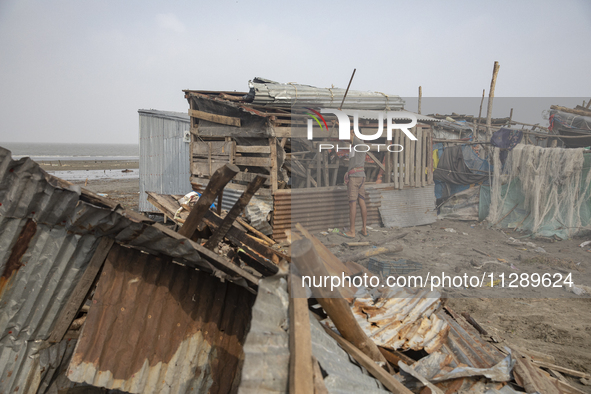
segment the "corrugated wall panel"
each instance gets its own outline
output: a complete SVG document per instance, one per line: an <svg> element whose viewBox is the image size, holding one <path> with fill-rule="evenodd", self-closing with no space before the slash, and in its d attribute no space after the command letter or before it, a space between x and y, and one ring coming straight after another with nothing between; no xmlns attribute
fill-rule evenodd
<svg viewBox="0 0 591 394"><path fill-rule="evenodd" d="M435 204L434 185L430 185L424 187L408 188L400 190L384 190L380 191L381 197L381 204L379 210L383 223L385 227L407 227L434 223L437 219L437 213L435 209Z"/></svg>
<svg viewBox="0 0 591 394"><path fill-rule="evenodd" d="M208 274L130 249L115 246L107 257L84 328L68 369L68 376L72 381L135 393L228 393L236 391L243 357L243 346L255 296L244 288L227 282L222 282Z"/></svg>
<svg viewBox="0 0 591 394"><path fill-rule="evenodd" d="M286 239L284 230L291 230L296 223L300 223L305 228L310 231L325 231L329 228L335 228L349 227L349 207L346 186L337 187L279 190L274 194L273 237L277 240ZM380 219L378 210L379 202L368 190L366 202L368 211L367 225L380 224ZM357 208L356 225L361 226L361 212Z"/></svg>
<svg viewBox="0 0 591 394"><path fill-rule="evenodd" d="M162 194L186 194L192 190L190 182L190 143L183 141L185 130L190 130L190 123L188 114L149 110L139 110L140 165L139 169L140 177L140 184L139 207L140 212L160 212L154 206L147 201L146 190Z"/></svg>

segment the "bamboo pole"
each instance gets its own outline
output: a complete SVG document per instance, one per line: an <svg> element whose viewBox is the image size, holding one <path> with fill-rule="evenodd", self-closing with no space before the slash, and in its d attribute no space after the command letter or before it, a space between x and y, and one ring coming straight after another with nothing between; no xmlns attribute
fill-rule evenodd
<svg viewBox="0 0 591 394"><path fill-rule="evenodd" d="M491 140L490 139L492 135L491 128L491 122L493 106L494 93L496 84L497 77L500 66L497 60L494 63L490 89L489 92L489 96L487 110L487 140Z"/></svg>

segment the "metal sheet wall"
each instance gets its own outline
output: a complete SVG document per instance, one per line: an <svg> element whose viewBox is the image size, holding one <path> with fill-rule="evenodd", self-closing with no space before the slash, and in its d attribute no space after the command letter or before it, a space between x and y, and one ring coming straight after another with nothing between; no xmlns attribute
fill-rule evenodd
<svg viewBox="0 0 591 394"><path fill-rule="evenodd" d="M154 206L147 201L146 190L162 194L186 194L192 190L190 182L190 142L183 142L184 132L190 130L190 122L188 114L183 113L148 110L139 110L139 137L140 159L139 169L140 183L139 212L159 212Z"/></svg>

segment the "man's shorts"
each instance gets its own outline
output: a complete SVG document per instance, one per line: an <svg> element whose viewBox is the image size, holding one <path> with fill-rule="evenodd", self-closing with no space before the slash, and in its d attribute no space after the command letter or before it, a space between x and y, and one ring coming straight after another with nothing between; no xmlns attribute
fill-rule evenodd
<svg viewBox="0 0 591 394"><path fill-rule="evenodd" d="M365 177L350 177L347 186L349 202L356 202L359 197L365 200L366 195L364 185Z"/></svg>

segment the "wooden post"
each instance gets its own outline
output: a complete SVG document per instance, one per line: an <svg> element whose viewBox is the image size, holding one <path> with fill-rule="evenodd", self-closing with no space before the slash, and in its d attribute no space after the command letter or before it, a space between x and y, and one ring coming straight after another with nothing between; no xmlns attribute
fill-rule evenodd
<svg viewBox="0 0 591 394"><path fill-rule="evenodd" d="M310 324L309 317L308 302L304 295L300 294L303 289L300 276L290 274L289 325L290 323L289 342L290 357L289 370L289 394L303 394L314 393L314 376Z"/></svg>
<svg viewBox="0 0 591 394"><path fill-rule="evenodd" d="M428 158L427 179L427 184L429 185L433 183L434 183L433 178L433 134L432 130L429 131L428 140L429 153Z"/></svg>
<svg viewBox="0 0 591 394"><path fill-rule="evenodd" d="M317 187L322 187L322 179L321 160L321 154L322 153L318 152L316 154L316 168L317 172L316 173Z"/></svg>
<svg viewBox="0 0 591 394"><path fill-rule="evenodd" d="M385 166L384 177L385 177L382 181L385 183L390 183L391 181L392 165L391 156L387 149L386 150L384 154L385 160ZM387 146L391 145L392 141L391 140L387 140L386 142Z"/></svg>
<svg viewBox="0 0 591 394"><path fill-rule="evenodd" d="M197 202L190 212L183 226L179 229L178 233L188 238L192 237L203 217L216 197L223 189L230 180L239 172L239 168L235 165L228 163L214 172L208 183L206 188Z"/></svg>
<svg viewBox="0 0 591 394"><path fill-rule="evenodd" d="M344 338L348 340L365 354L375 361L382 362L386 360L372 340L368 338L355 319L347 301L341 297L339 292L331 292L327 289L323 288L314 288L318 293L317 299ZM322 261L319 257L311 241L307 239L302 239L293 243L291 248L292 254L292 261L295 262L302 276L328 276L328 272Z"/></svg>
<svg viewBox="0 0 591 394"><path fill-rule="evenodd" d="M489 94L487 110L487 142L492 136L491 122L493 105L494 94L496 83L498 73L500 66L498 61L494 61L493 72Z"/></svg>
<svg viewBox="0 0 591 394"><path fill-rule="evenodd" d="M245 192L241 196L228 213L221 224L204 245L208 249L213 250L217 245L225 236L235 220L241 213L248 204L253 196L259 188L263 185L267 178L266 176L262 176L258 175L252 182L250 182Z"/></svg>
<svg viewBox="0 0 591 394"><path fill-rule="evenodd" d="M278 174L277 151L277 144L276 137L271 137L273 138L269 138L270 154L271 161L270 176L271 185L273 194L278 188Z"/></svg>
<svg viewBox="0 0 591 394"><path fill-rule="evenodd" d="M422 108L422 86L419 86L418 91L418 114L421 114Z"/></svg>
<svg viewBox="0 0 591 394"><path fill-rule="evenodd" d="M323 169L324 181L324 185L326 186L330 186L329 179L328 159L328 152L325 150L322 155Z"/></svg>
<svg viewBox="0 0 591 394"><path fill-rule="evenodd" d="M508 124L508 128L511 128L513 113L513 108L511 108L510 113Z"/></svg>
<svg viewBox="0 0 591 394"><path fill-rule="evenodd" d="M474 142L477 142L479 139L479 127L481 119L482 110L483 102L485 95L485 89L483 89L483 92L481 101L480 106L478 119L475 127L474 138L473 137Z"/></svg>

